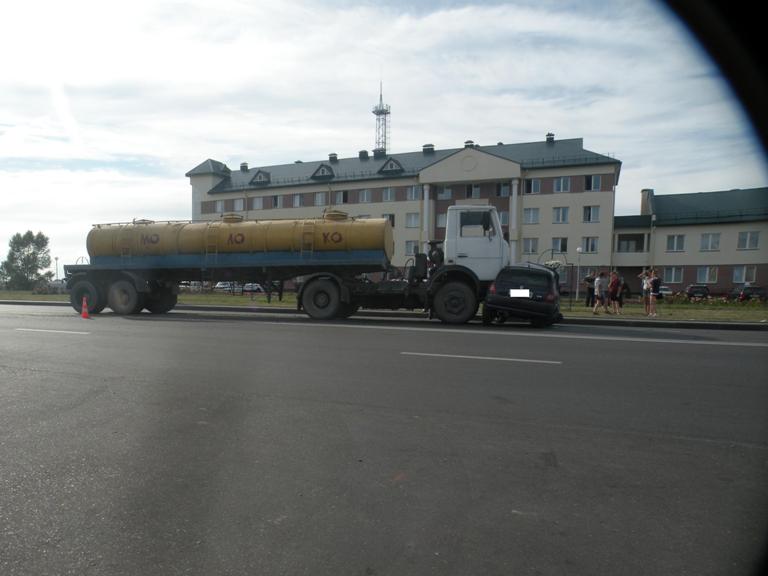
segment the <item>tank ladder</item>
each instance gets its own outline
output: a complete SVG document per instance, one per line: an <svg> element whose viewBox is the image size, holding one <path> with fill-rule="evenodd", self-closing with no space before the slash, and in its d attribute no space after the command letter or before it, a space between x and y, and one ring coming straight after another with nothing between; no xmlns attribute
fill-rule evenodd
<svg viewBox="0 0 768 576"><path fill-rule="evenodd" d="M315 226L315 222L312 220L304 220L302 224L302 230L300 252L302 258L306 255L311 256L313 252L314 248Z"/></svg>

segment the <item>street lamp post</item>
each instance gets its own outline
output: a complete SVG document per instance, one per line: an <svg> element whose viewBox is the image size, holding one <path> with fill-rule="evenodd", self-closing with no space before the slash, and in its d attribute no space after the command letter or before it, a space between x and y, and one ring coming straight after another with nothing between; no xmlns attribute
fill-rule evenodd
<svg viewBox="0 0 768 576"><path fill-rule="evenodd" d="M58 282L58 257L54 257L56 269L55 272L55 278Z"/></svg>
<svg viewBox="0 0 768 576"><path fill-rule="evenodd" d="M580 277L580 256L582 252L582 248L580 246L576 248L577 256L577 266L576 289L576 300L578 303L579 299Z"/></svg>

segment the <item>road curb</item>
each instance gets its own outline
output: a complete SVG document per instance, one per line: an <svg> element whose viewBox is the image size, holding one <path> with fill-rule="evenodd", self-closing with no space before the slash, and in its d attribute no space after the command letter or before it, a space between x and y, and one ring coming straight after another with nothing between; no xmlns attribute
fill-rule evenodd
<svg viewBox="0 0 768 576"><path fill-rule="evenodd" d="M735 322L721 321L667 320L660 318L651 319L639 318L637 319L608 317L572 317L563 319L562 324L567 325L586 325L654 328L699 329L755 331L768 331L768 322ZM181 304L176 306L174 310L187 311L257 313L290 314L300 313L294 308L280 307L236 306L218 305L199 305ZM419 311L391 310L362 310L356 315L363 316L386 318L426 318L426 314ZM0 304L13 305L62 306L67 307L71 305L67 302L23 300L0 300Z"/></svg>

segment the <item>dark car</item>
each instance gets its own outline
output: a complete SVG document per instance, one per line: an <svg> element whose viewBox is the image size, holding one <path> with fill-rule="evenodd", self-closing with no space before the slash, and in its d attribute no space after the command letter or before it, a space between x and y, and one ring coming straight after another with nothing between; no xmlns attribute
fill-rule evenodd
<svg viewBox="0 0 768 576"><path fill-rule="evenodd" d="M693 284L686 287L686 294L689 299L700 298L709 298L710 292L708 286L704 285L699 285Z"/></svg>
<svg viewBox="0 0 768 576"><path fill-rule="evenodd" d="M755 300L764 301L768 298L768 292L765 287L759 286L746 286L741 288L736 299L739 301Z"/></svg>
<svg viewBox="0 0 768 576"><path fill-rule="evenodd" d="M501 323L511 317L530 321L534 326L541 327L550 325L561 320L560 303L557 273L549 268L534 264L504 267L489 288L483 307L482 320L486 325L495 321Z"/></svg>

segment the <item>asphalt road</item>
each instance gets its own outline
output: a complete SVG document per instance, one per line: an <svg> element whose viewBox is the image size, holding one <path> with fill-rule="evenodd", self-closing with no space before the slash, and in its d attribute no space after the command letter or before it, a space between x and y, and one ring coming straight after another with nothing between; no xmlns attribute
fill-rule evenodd
<svg viewBox="0 0 768 576"><path fill-rule="evenodd" d="M295 574L319 575L744 574L752 570L768 533L768 333L574 326L537 330L524 326L447 328L435 322L355 318L341 323L313 323L301 316L175 312L165 316L117 317L106 313L85 321L68 308L0 305L0 574L154 575Z"/></svg>

